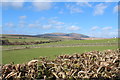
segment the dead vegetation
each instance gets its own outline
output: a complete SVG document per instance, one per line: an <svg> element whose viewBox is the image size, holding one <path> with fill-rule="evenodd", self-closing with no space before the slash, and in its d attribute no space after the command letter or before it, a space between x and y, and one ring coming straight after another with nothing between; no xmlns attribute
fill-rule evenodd
<svg viewBox="0 0 120 80"><path fill-rule="evenodd" d="M118 50L107 50L102 52L98 51L94 51L81 54L76 54L70 55L68 54L57 56L56 59L52 60L50 60L46 57L40 57L35 59L37 60L32 60L27 63L23 64L7 64L2 66L2 79L5 80L33 80L37 79L54 80L82 80L86 79L91 80L109 80L107 79L114 80L120 80L120 49L116 49Z"/></svg>

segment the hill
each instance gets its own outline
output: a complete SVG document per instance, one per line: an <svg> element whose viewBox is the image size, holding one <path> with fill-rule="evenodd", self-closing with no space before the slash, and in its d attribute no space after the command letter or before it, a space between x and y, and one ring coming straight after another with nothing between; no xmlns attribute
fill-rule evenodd
<svg viewBox="0 0 120 80"><path fill-rule="evenodd" d="M73 33L46 33L48 34L44 34L36 35L36 37L49 38L56 38L63 39L67 39L80 40L83 38L89 38L89 36L81 34Z"/></svg>
<svg viewBox="0 0 120 80"><path fill-rule="evenodd" d="M1 34L1 37L0 38L7 39L11 39L12 41L20 39L19 40L21 41L22 39L22 41L27 40L27 41L30 40L28 41L35 40L92 40L105 39L109 39L107 38L102 38L90 37L86 35L82 34L74 33L47 33L45 34L33 35L29 35L15 34Z"/></svg>
<svg viewBox="0 0 120 80"><path fill-rule="evenodd" d="M2 34L2 38L41 38L54 39L61 39L74 40L80 40L84 38L91 38L88 36L83 34L73 33L49 33L45 34L33 35L24 35L20 34L22 35L18 34Z"/></svg>

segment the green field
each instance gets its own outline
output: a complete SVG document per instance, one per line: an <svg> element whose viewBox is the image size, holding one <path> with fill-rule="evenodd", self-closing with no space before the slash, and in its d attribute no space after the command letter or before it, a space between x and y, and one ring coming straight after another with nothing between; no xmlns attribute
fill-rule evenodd
<svg viewBox="0 0 120 80"><path fill-rule="evenodd" d="M40 44L41 45L47 45L60 44L73 44L86 43L115 43L113 42L117 43L118 41L118 39L116 38L111 38L113 39L108 39L94 40L68 40L55 43L54 43Z"/></svg>
<svg viewBox="0 0 120 80"><path fill-rule="evenodd" d="M65 47L61 47L57 46L59 47L39 48L24 49L20 50L8 50L10 51L3 50L2 53L2 58L3 64L6 64L11 62L15 62L15 64L18 63L23 63L32 59L37 58L40 56L47 56L51 58L52 59L54 59L56 55L65 54L81 53L90 51L94 50L98 50L102 51L100 50L112 49L116 49L119 47L117 46L87 46L71 47L73 46ZM38 44L34 45L35 46L44 45L59 45L63 44L64 45L73 44L77 44L84 43L82 44L86 43L84 44L89 43L117 43L118 41L118 39L112 38L114 39L109 39L93 40L67 40L58 42L48 43L42 44ZM2 46L4 50L5 47L5 49L11 47L20 47L33 46L33 45L11 45L7 46ZM33 38L28 38L30 39L26 39L26 41L34 41L39 40L43 40L45 39ZM13 40L21 41L21 39L15 39ZM9 38L8 40L12 40L12 37L11 39Z"/></svg>
<svg viewBox="0 0 120 80"><path fill-rule="evenodd" d="M119 47L115 46L93 46L89 47L91 46L87 47L88 46L84 47L62 47L48 48L38 48L28 49L18 50L4 51L2 53L3 64L9 63L11 62L15 62L15 64L18 63L23 63L30 60L34 58L38 58L40 56L47 56L53 59L53 57L54 59L56 55L65 54L66 54L81 53L90 51L94 50L98 50L102 51L100 50L112 49L116 49Z"/></svg>
<svg viewBox="0 0 120 80"><path fill-rule="evenodd" d="M15 38L5 38L5 40L9 40L11 42L27 42L40 41L49 41L49 39L43 38L37 38L31 37L33 38L28 37L30 38L21 38L23 39Z"/></svg>
<svg viewBox="0 0 120 80"><path fill-rule="evenodd" d="M84 43L82 44L87 43L118 43L118 39L116 38L111 38L113 39L108 39L94 40L68 40L57 42L51 43L37 44L36 45L36 46L43 45L58 45L65 44L63 45L72 44L79 44ZM10 45L8 46L3 46L3 48L15 47L20 46L22 47L27 46L34 46L32 45ZM37 39L32 39L35 40ZM19 40L19 39L18 38L18 40Z"/></svg>

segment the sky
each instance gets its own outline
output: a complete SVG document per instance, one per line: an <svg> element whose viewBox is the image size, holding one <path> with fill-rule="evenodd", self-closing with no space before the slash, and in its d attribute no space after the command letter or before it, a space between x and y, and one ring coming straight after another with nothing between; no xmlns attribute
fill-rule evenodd
<svg viewBox="0 0 120 80"><path fill-rule="evenodd" d="M2 7L2 24L0 24L0 27L2 27L2 34L17 34L34 35L48 33L75 33L84 34L93 37L102 37L106 38L117 37L118 35L118 12L120 9L118 9L118 3L116 2L3 2Z"/></svg>

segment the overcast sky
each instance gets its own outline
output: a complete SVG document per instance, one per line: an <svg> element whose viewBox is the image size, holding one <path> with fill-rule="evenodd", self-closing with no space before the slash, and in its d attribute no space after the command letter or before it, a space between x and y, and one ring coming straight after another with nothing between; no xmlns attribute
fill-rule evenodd
<svg viewBox="0 0 120 80"><path fill-rule="evenodd" d="M115 2L73 2L31 2L7 2L5 3L4 1L2 8L2 23L1 25L3 34L25 34L32 35L48 33L76 33L85 34L92 37L117 37L118 29L118 4Z"/></svg>

